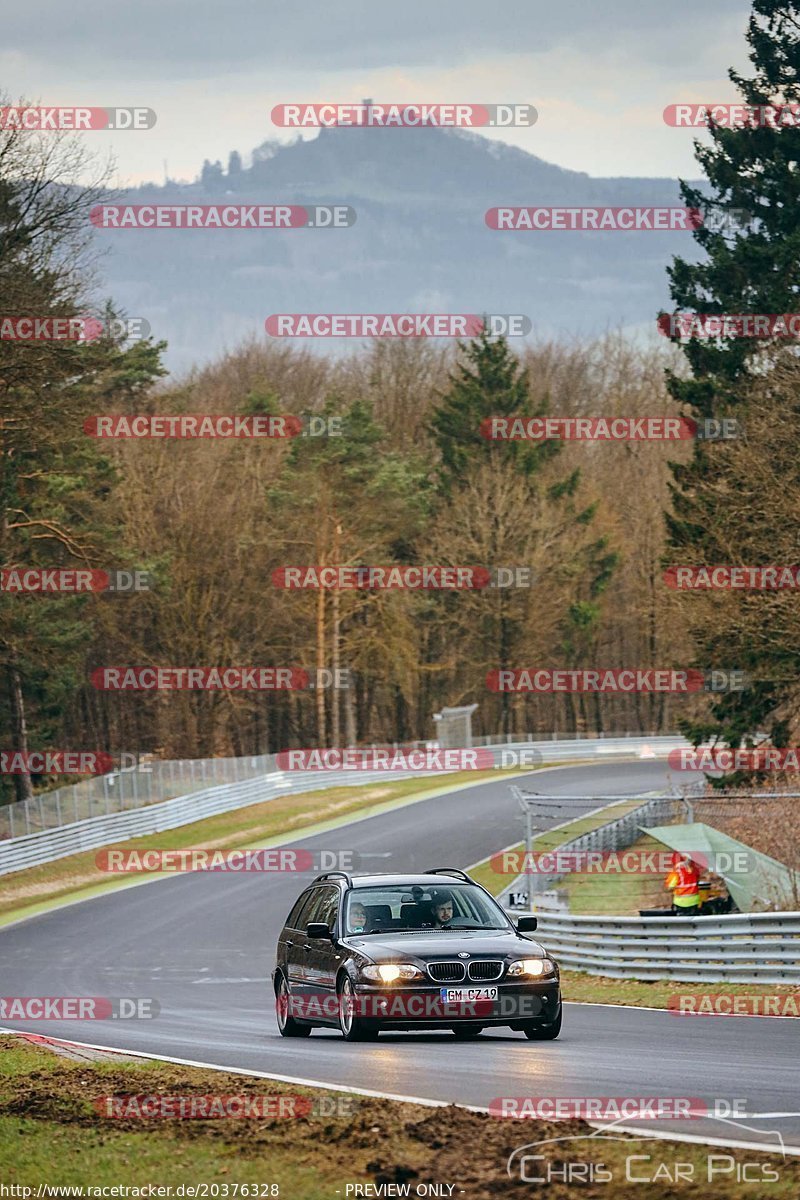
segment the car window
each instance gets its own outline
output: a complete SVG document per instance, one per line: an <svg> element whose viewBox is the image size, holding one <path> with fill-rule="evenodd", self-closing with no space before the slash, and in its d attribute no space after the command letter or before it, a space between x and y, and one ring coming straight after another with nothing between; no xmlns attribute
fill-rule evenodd
<svg viewBox="0 0 800 1200"><path fill-rule="evenodd" d="M308 911L302 910L300 916L301 924L303 928L311 922L321 922L327 924L330 928L334 925L338 907L339 889L334 886L325 886L314 889L313 901Z"/></svg>
<svg viewBox="0 0 800 1200"><path fill-rule="evenodd" d="M329 928L333 928L336 922L338 912L340 892L338 888L334 886L327 888L321 889L326 895L321 903L318 911L312 919L325 923Z"/></svg>
<svg viewBox="0 0 800 1200"><path fill-rule="evenodd" d="M306 901L310 899L310 892L303 892L295 903L288 916L285 923L286 927L295 929L300 928L299 917L302 908Z"/></svg>
<svg viewBox="0 0 800 1200"><path fill-rule="evenodd" d="M346 926L348 932L386 928L409 930L432 927L435 923L434 913L438 901L443 900L452 904L452 915L447 924L454 926L475 926L483 928L508 929L507 918L494 902L480 889L472 885L462 884L445 877L434 887L415 885L404 886L398 885L356 887L348 895ZM359 920L354 919L355 906L358 906Z"/></svg>
<svg viewBox="0 0 800 1200"><path fill-rule="evenodd" d="M311 915L317 904L319 899L320 889L314 888L306 893L302 903L293 915L293 922L291 927L295 929L304 929L310 920L314 919Z"/></svg>

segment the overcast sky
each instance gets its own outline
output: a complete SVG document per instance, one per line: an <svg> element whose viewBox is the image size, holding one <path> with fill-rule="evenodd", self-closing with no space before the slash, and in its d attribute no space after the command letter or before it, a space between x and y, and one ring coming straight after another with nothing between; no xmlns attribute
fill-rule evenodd
<svg viewBox="0 0 800 1200"><path fill-rule="evenodd" d="M163 179L165 161L172 179L193 179L205 158L226 160L231 149L246 154L265 139L297 136L271 126L270 112L275 103L329 101L529 102L539 110L535 127L491 134L559 165L597 175L698 175L692 153L692 131L664 127L661 110L669 103L735 100L726 69L748 67L744 34L750 5L746 0L409 0L395 4L362 0L302 0L294 5L268 0L143 0L127 6L105 0L80 0L78 7L56 0L6 7L0 50L0 88L13 98L58 105L141 105L157 110L158 122L152 131L86 134L99 149L114 151L120 184Z"/></svg>

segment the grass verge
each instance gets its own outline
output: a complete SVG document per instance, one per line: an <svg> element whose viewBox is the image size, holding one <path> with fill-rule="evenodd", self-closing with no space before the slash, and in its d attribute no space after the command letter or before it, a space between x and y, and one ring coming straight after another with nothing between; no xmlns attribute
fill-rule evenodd
<svg viewBox="0 0 800 1200"><path fill-rule="evenodd" d="M800 987L792 985L680 982L673 980L651 980L617 979L605 976L597 976L572 970L562 970L561 976L564 998L568 1001L630 1005L665 1009L670 997L678 994L685 995L730 994L736 996L770 997L779 996L796 996L800 1006Z"/></svg>
<svg viewBox="0 0 800 1200"><path fill-rule="evenodd" d="M133 1061L74 1062L16 1038L0 1035L0 1177L6 1183L36 1189L42 1184L54 1187L143 1187L149 1184L172 1189L206 1185L206 1196L234 1197L236 1185L261 1185L248 1195L278 1196L285 1200L346 1200L348 1186L372 1184L362 1195L404 1195L403 1191L379 1189L381 1184L408 1185L411 1197L422 1184L439 1184L441 1195L467 1200L496 1200L499 1195L531 1196L531 1183L507 1175L506 1162L519 1147L547 1138L585 1138L593 1131L581 1121L504 1120L454 1107L438 1108L308 1089L273 1081L157 1062ZM565 1200L578 1194L588 1200L606 1200L611 1193L605 1181L563 1182L565 1163L600 1163L613 1177L612 1195L627 1200L708 1195L709 1154L752 1164L750 1172L773 1171L777 1176L767 1192L778 1200L793 1200L800 1192L800 1161L752 1151L710 1151L701 1146L614 1136L620 1140L566 1141L532 1148L544 1157L527 1167L541 1174L553 1169L553 1180L547 1187L548 1200ZM204 1119L112 1119L97 1112L106 1108L102 1097L246 1096L249 1101L290 1096L305 1098L306 1107L283 1100L302 1115ZM714 1177L714 1200L735 1200L767 1194L751 1184L737 1183L732 1168ZM626 1158L631 1155L651 1155L649 1161L635 1160L637 1176L661 1174L652 1185L626 1181ZM695 1182L672 1188L663 1184L679 1163ZM530 1054L540 1056L543 1048L529 1045ZM546 1051L558 1055L557 1043Z"/></svg>
<svg viewBox="0 0 800 1200"><path fill-rule="evenodd" d="M620 871L616 873L604 873L582 874L577 872L566 876L558 885L566 894L570 912L577 915L637 915L641 909L671 907L671 894L665 886L665 875L641 874ZM629 853L664 853L664 845L648 835L644 835L627 847Z"/></svg>

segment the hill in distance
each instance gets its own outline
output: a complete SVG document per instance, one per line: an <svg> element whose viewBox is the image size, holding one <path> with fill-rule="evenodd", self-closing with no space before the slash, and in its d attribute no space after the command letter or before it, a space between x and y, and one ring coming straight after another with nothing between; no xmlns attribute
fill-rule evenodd
<svg viewBox="0 0 800 1200"><path fill-rule="evenodd" d="M681 205L676 179L598 178L555 166L519 149L461 130L338 128L291 144L264 143L253 152L252 165L244 170L234 153L227 170L207 164L196 182L143 185L118 197L128 203L175 203L348 204L357 211L356 224L345 229L249 230L98 230L107 291L129 315L147 319L155 336L168 340L167 365L175 372L204 364L253 334L266 337L263 321L272 313L381 312L524 313L532 319L534 336L595 335L617 326L653 330L658 309L669 305L665 268L675 253L694 258L696 250L688 232L492 231L484 223L486 209L499 205L662 206ZM303 340L324 353L355 348L355 341Z"/></svg>

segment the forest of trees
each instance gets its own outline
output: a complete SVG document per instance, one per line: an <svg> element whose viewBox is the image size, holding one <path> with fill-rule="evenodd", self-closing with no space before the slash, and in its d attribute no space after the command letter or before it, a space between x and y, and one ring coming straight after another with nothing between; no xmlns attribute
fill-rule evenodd
<svg viewBox="0 0 800 1200"><path fill-rule="evenodd" d="M377 342L341 362L267 343L247 345L183 382L128 390L121 363L114 393L99 392L96 379L78 381L71 429L62 415L52 453L62 489L80 480L80 491L51 509L52 537L14 527L11 508L45 512L59 480L21 479L16 463L29 444L41 464L52 413L30 411L26 436L7 425L7 495L14 485L26 495L8 502L5 565L126 565L147 571L151 590L120 596L3 596L5 671L20 679L30 745L87 746L181 757L273 751L290 746L415 740L433 736L432 714L445 705L477 702L476 732L674 728L676 703L667 696L516 696L488 691L485 674L496 667L674 665L671 647L681 642L674 595L661 579L669 457L686 452L686 443L492 443L476 434L483 416L507 413L642 415L676 411L663 383L664 344L643 352L612 335L593 346L545 345L516 356L504 342L483 339L449 350L430 343ZM339 415L342 435L279 440L99 441L82 435L84 417L104 412L285 413ZM97 666L126 665L275 665L347 669L351 687L301 692L100 692L88 680ZM532 587L469 591L286 591L273 585L273 572L286 564L522 565L531 569ZM11 688L1 698L6 745L13 741ZM156 372L140 344L136 370Z"/></svg>

